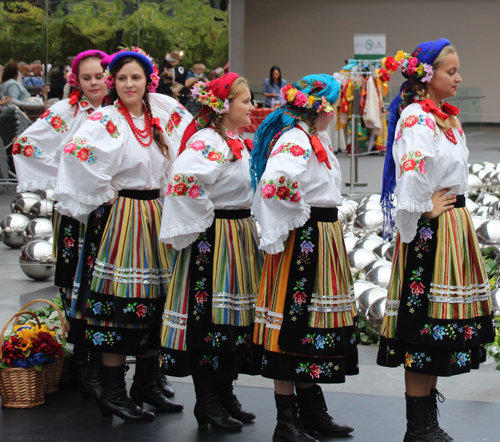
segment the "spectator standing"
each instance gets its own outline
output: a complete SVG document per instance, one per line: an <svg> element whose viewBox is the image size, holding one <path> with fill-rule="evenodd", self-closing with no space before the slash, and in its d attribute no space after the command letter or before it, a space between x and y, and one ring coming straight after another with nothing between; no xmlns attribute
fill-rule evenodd
<svg viewBox="0 0 500 442"><path fill-rule="evenodd" d="M280 96L280 91L287 83L285 79L282 79L281 72L279 66L275 65L271 67L269 77L264 81L262 94L265 96L265 107L272 108L273 99L281 105L284 103Z"/></svg>

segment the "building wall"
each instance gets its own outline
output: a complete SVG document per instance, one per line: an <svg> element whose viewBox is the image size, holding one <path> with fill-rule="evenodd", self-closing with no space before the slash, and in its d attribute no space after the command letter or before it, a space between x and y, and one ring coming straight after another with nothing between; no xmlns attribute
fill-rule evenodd
<svg viewBox="0 0 500 442"><path fill-rule="evenodd" d="M486 95L482 102L482 122L500 122L500 88L497 79L500 74L500 53L498 49L500 40L500 1L481 1L437 0L432 2L401 0L388 1L324 0L245 0L244 61L241 73L249 80L252 90L259 91L273 64L279 65L286 80L292 82L309 73L332 73L339 70L344 64L344 60L353 57L353 34L387 34L387 55L394 55L401 49L410 52L419 42L447 37L457 49L461 61L462 87ZM393 77L392 86L399 86L403 79L399 71Z"/></svg>

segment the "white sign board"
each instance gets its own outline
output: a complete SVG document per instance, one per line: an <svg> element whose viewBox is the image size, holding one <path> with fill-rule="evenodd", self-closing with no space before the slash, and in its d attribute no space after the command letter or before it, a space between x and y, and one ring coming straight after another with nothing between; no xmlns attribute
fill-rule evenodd
<svg viewBox="0 0 500 442"><path fill-rule="evenodd" d="M386 34L354 34L354 57L357 59L376 59L385 57L386 53Z"/></svg>

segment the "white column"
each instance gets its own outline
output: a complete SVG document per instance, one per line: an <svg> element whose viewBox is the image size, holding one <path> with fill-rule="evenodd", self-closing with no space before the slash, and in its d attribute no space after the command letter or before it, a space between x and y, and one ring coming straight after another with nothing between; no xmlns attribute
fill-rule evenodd
<svg viewBox="0 0 500 442"><path fill-rule="evenodd" d="M244 60L245 46L244 42L245 26L245 0L230 0L229 9L230 14L229 17L229 59L230 65L229 67L231 72L235 72L242 76L244 75Z"/></svg>

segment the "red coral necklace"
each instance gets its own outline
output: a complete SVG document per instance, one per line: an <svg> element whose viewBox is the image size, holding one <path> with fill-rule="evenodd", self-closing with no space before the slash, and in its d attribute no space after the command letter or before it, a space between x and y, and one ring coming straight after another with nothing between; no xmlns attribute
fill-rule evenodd
<svg viewBox="0 0 500 442"><path fill-rule="evenodd" d="M452 129L453 128L450 128L445 131L444 132L446 138L454 144L456 145L457 143L457 141Z"/></svg>
<svg viewBox="0 0 500 442"><path fill-rule="evenodd" d="M119 105L122 112L134 135L137 140L142 146L147 147L151 145L153 140L153 136L150 116L145 105L143 104L145 123L145 128L142 130L138 129L134 123L131 115L126 105L119 98ZM149 141L143 142L141 138L149 139Z"/></svg>

